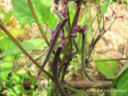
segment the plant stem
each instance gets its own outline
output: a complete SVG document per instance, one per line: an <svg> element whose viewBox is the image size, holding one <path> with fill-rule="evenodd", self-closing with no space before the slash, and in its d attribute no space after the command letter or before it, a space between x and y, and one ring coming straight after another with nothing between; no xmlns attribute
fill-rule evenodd
<svg viewBox="0 0 128 96"><path fill-rule="evenodd" d="M43 31L42 27L39 21L35 11L32 4L31 0L27 0L32 13L37 25L39 29L41 34L48 46L50 46L50 44L44 32Z"/></svg>
<svg viewBox="0 0 128 96"><path fill-rule="evenodd" d="M66 18L61 22L63 23L60 23L57 27L56 31L54 32L56 33L54 38L51 43L49 50L43 62L42 63L42 68L44 68L47 62L48 61L51 54L52 53L58 38L61 30L63 28L67 21L67 18ZM40 71L38 74L38 77L41 73Z"/></svg>
<svg viewBox="0 0 128 96"><path fill-rule="evenodd" d="M92 81L90 77L89 77L87 73L86 68L85 55L85 45L86 41L85 38L85 34L83 32L82 37L82 54L81 52L82 56L82 59L81 57L82 61L82 66L85 76L91 81ZM88 60L88 59L87 58L87 60Z"/></svg>
<svg viewBox="0 0 128 96"><path fill-rule="evenodd" d="M52 79L53 79L53 78L48 72L43 69L42 68L29 54L27 52L18 42L10 33L5 27L0 20L0 27L8 36L17 46L31 61L42 71L49 77ZM31 46L30 45L30 47L31 47Z"/></svg>
<svg viewBox="0 0 128 96"><path fill-rule="evenodd" d="M127 60L128 58L118 58L114 59L103 59L91 61L87 61L90 62L98 62L111 61L116 61Z"/></svg>

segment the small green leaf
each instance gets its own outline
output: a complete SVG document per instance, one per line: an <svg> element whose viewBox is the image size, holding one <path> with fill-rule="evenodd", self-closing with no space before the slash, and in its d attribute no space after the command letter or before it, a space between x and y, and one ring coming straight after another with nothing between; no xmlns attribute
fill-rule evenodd
<svg viewBox="0 0 128 96"><path fill-rule="evenodd" d="M9 39L11 38L5 38L1 40L0 41L0 49L4 52L5 51L13 45L15 44Z"/></svg>
<svg viewBox="0 0 128 96"><path fill-rule="evenodd" d="M4 80L7 79L8 75L12 70L13 68L13 64L9 62L6 62L0 61L0 80Z"/></svg>
<svg viewBox="0 0 128 96"><path fill-rule="evenodd" d="M96 67L98 70L99 71L105 76L108 78L113 79L115 78L115 74L116 70L118 67L118 65L116 61L106 61L102 62L103 61L99 62L96 62Z"/></svg>
<svg viewBox="0 0 128 96"><path fill-rule="evenodd" d="M16 37L23 34L24 32L24 30L22 29L13 29L9 31L11 32L10 33L15 37Z"/></svg>
<svg viewBox="0 0 128 96"><path fill-rule="evenodd" d="M101 8L101 13L102 11L101 16L104 17L105 12L106 12L109 5L112 1L113 0L105 0L105 2Z"/></svg>

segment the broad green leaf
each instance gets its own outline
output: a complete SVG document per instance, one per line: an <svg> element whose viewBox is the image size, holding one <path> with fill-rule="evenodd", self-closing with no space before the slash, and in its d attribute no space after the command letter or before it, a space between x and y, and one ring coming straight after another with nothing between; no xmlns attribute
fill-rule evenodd
<svg viewBox="0 0 128 96"><path fill-rule="evenodd" d="M108 7L112 0L105 0L105 2L101 8L101 16L104 17L105 12L106 12Z"/></svg>
<svg viewBox="0 0 128 96"><path fill-rule="evenodd" d="M12 0L13 10L14 8L14 14L19 21L23 23L25 22L26 23L30 23L34 22L34 20L31 12L28 6L27 1L28 0Z"/></svg>
<svg viewBox="0 0 128 96"><path fill-rule="evenodd" d="M26 50L28 51L33 50L39 50L43 49L43 48L46 44L44 40L40 39L29 39L31 40L27 40L25 41L20 43L25 49ZM21 50L15 45L13 46L6 51L1 54L0 53L0 57L2 57L8 55L16 54L21 53Z"/></svg>
<svg viewBox="0 0 128 96"><path fill-rule="evenodd" d="M13 64L9 62L6 62L0 61L0 80L8 79L7 78L8 74L12 71L13 67Z"/></svg>
<svg viewBox="0 0 128 96"><path fill-rule="evenodd" d="M118 91L116 92L112 92L111 95L113 96L127 96L128 92L128 86L127 88L128 84L128 80L127 82L128 76L128 61L127 61L120 73L118 77L119 78L117 78L113 81L113 85L112 88L115 84L116 85L116 89L114 89ZM113 94L114 94L115 95L113 95Z"/></svg>
<svg viewBox="0 0 128 96"><path fill-rule="evenodd" d="M103 61L105 62L101 61L102 62L98 61L100 62L96 62L96 67L100 73L101 73L108 78L113 79L115 78L115 73L118 67L118 65L116 61Z"/></svg>
<svg viewBox="0 0 128 96"><path fill-rule="evenodd" d="M27 0L12 0L13 10L14 8L14 14L16 17L20 22L20 23L24 24L25 23L31 23L35 22L35 21L31 12L28 5ZM51 0L31 0L33 4L35 10L38 18L40 22L40 23L44 24L45 23L52 23L48 20L52 18L56 19L55 18L54 15L50 12ZM55 20L54 20L55 22L57 21ZM51 25L50 27L52 27ZM54 22L53 23L54 25Z"/></svg>

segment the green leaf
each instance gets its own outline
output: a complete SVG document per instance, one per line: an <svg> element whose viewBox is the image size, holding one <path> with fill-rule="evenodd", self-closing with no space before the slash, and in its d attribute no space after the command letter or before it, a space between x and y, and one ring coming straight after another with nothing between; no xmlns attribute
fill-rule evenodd
<svg viewBox="0 0 128 96"><path fill-rule="evenodd" d="M103 61L105 62L102 61L100 62L96 62L96 67L100 73L101 73L108 78L113 79L115 78L115 74L116 70L118 67L118 65L116 61Z"/></svg>
<svg viewBox="0 0 128 96"><path fill-rule="evenodd" d="M74 16L75 16L75 11L73 9L75 5L75 3L73 1L68 3L69 8L70 18L71 24L72 24Z"/></svg>
<svg viewBox="0 0 128 96"><path fill-rule="evenodd" d="M48 24L48 28L50 28L54 30L55 30L59 20L56 19L54 15L55 14L51 14L49 17Z"/></svg>
<svg viewBox="0 0 128 96"><path fill-rule="evenodd" d="M10 18L12 15L12 11L10 11L6 13L4 19L3 18L3 23L6 24L8 23Z"/></svg>
<svg viewBox="0 0 128 96"><path fill-rule="evenodd" d="M27 1L28 0L12 0L13 10L14 8L14 14L19 21L23 23L25 22L26 23L30 23L34 22L34 20L31 12L28 6Z"/></svg>
<svg viewBox="0 0 128 96"><path fill-rule="evenodd" d="M101 13L102 11L101 16L104 17L105 12L106 12L109 5L112 1L113 0L105 0L105 2L101 8Z"/></svg>
<svg viewBox="0 0 128 96"><path fill-rule="evenodd" d="M4 9L2 7L0 10L0 14L3 13L5 13Z"/></svg>
<svg viewBox="0 0 128 96"><path fill-rule="evenodd" d="M14 8L14 14L16 18L20 21L20 23L24 24L25 23L32 23L36 21L34 19L32 13L29 8L27 1L28 0L12 0L13 10ZM51 23L49 20L49 16L50 18L54 18L55 19L54 15L50 12L51 0L31 0L34 8L36 12L38 18L40 22L40 23L44 24L45 23ZM56 20L54 20L55 22L54 21L51 25L55 23L56 22Z"/></svg>
<svg viewBox="0 0 128 96"><path fill-rule="evenodd" d="M12 70L13 68L13 64L9 62L6 62L0 61L0 79L1 81L7 79L8 75Z"/></svg>
<svg viewBox="0 0 128 96"><path fill-rule="evenodd" d="M80 26L83 26L86 25L84 24L89 25L90 22L92 17L91 18L91 14L90 9L89 11L87 8L86 13L82 18L80 22L78 22Z"/></svg>
<svg viewBox="0 0 128 96"><path fill-rule="evenodd" d="M4 52L5 51L13 45L15 44L10 40L12 39L9 38L5 38L1 40L0 41L0 49Z"/></svg>
<svg viewBox="0 0 128 96"><path fill-rule="evenodd" d="M119 78L117 78L113 81L113 85L112 88L115 84L116 85L116 89L114 89L118 91L117 92L113 92L111 93L112 95L113 96L127 96L128 92L128 86L127 88L128 84L128 80L127 82L128 76L128 61L127 61L120 73L118 77ZM113 94L114 94L115 95L113 95Z"/></svg>
<svg viewBox="0 0 128 96"><path fill-rule="evenodd" d="M25 49L26 51L35 50L41 50L46 44L44 40L40 39L29 39L31 40L27 40L25 41L20 43ZM2 57L8 55L16 54L21 53L21 50L15 45L13 46L6 51L1 54L0 53L0 57Z"/></svg>
<svg viewBox="0 0 128 96"><path fill-rule="evenodd" d="M2 51L2 53L6 52L7 50L13 46L14 46L14 44L10 38L5 38L1 40L0 41L0 48ZM13 55L8 55L4 57L4 60L7 61L11 61L15 60L19 58L20 54L15 54ZM19 34L19 33L18 32L18 34Z"/></svg>
<svg viewBox="0 0 128 96"><path fill-rule="evenodd" d="M128 69L124 71L117 80L116 87L117 93L116 91L116 96L128 96Z"/></svg>
<svg viewBox="0 0 128 96"><path fill-rule="evenodd" d="M128 69L128 60L125 65L123 67L119 74L120 77L122 75L124 71Z"/></svg>
<svg viewBox="0 0 128 96"><path fill-rule="evenodd" d="M15 37L22 35L24 33L24 29L13 29L9 31L11 32L10 33Z"/></svg>
<svg viewBox="0 0 128 96"><path fill-rule="evenodd" d="M13 30L9 30L11 34L15 37L16 37L23 34L24 32L24 30L22 29L11 29ZM6 37L8 37L4 32L0 32L0 39L2 39Z"/></svg>

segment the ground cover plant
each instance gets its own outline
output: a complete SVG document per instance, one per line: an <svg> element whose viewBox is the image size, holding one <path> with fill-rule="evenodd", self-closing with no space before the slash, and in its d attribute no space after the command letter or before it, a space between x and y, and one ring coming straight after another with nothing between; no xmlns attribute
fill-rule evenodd
<svg viewBox="0 0 128 96"><path fill-rule="evenodd" d="M37 0L12 0L13 11L6 12L4 9L0 8L0 95L11 96L70 96L75 93L76 94L72 96L93 96L97 95L101 96L103 95L97 93L97 88L94 94L91 93L91 90L85 89L89 87L92 88L96 88L98 87L102 89L102 93L106 96L127 96L128 92L127 84L128 85L127 79L128 77L127 71L128 65L127 58L111 58L105 55L101 54L96 54L94 53L96 45L103 38L107 44L111 40L107 40L104 36L107 32L112 30L111 28L117 19L125 20L124 15L117 15L113 9L109 16L106 15L108 8L112 3L117 3L117 1L125 6L127 5L127 0L120 1L112 0L63 0ZM40 32L36 34L31 38L23 41L18 38L19 35L25 34L23 29L28 23L31 31L33 22L34 24L35 22ZM90 62L95 62L96 68L101 75L104 76L105 80L96 80L87 70L88 65L89 67ZM67 78L75 78L69 74L71 73L76 75L77 80L81 79L79 75L84 75L86 81L78 83L77 82L71 83L67 81ZM121 68L117 61L121 61L122 59L126 62ZM16 24L16 20L13 18L16 18L20 28L15 28ZM24 61L23 67L19 65L19 61ZM92 17L91 8L96 11ZM33 54L33 51L40 52L37 54ZM79 74L79 67L81 72L84 74ZM41 82L42 77L45 81ZM80 86L83 84L85 86Z"/></svg>

